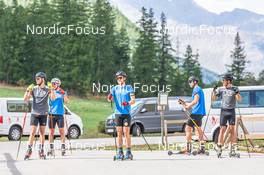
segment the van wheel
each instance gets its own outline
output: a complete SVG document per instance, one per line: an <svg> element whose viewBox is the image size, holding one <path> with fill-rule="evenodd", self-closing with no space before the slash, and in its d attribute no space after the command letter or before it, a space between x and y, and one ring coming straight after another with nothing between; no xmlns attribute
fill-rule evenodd
<svg viewBox="0 0 264 175"><path fill-rule="evenodd" d="M216 129L216 131L214 132L213 139L214 143L217 144L218 143L218 139L220 131L220 128Z"/></svg>
<svg viewBox="0 0 264 175"><path fill-rule="evenodd" d="M68 132L67 137L71 139L78 139L80 135L80 131L78 127L74 125L72 126L70 126L69 130L68 128Z"/></svg>
<svg viewBox="0 0 264 175"><path fill-rule="evenodd" d="M22 134L22 130L21 127L17 126L12 126L9 131L8 139L11 141L16 141L20 140Z"/></svg>
<svg viewBox="0 0 264 175"><path fill-rule="evenodd" d="M134 124L132 128L132 135L135 136L140 136L140 135L142 131L141 126L137 124L137 125Z"/></svg>

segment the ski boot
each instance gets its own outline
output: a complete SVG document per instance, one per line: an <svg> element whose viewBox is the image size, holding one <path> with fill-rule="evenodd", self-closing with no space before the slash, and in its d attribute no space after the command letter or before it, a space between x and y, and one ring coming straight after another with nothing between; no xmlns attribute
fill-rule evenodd
<svg viewBox="0 0 264 175"><path fill-rule="evenodd" d="M239 158L240 158L240 154L236 152L236 145L232 144L234 145L231 144L230 147L229 157L232 158L232 157Z"/></svg>
<svg viewBox="0 0 264 175"><path fill-rule="evenodd" d="M209 156L209 152L207 151L206 151L204 142L200 142L200 146L198 150L194 152L196 152L198 155L204 155Z"/></svg>
<svg viewBox="0 0 264 175"><path fill-rule="evenodd" d="M113 159L115 160L113 161L120 160L124 160L124 154L122 149L121 147L118 151L117 155L115 155Z"/></svg>
<svg viewBox="0 0 264 175"><path fill-rule="evenodd" d="M61 147L61 155L64 156L65 156L66 152L66 149L65 144L62 144Z"/></svg>
<svg viewBox="0 0 264 175"><path fill-rule="evenodd" d="M32 154L32 146L29 145L25 156L24 159L25 160L29 160L29 159Z"/></svg>
<svg viewBox="0 0 264 175"><path fill-rule="evenodd" d="M55 153L54 146L53 144L50 144L50 148L48 152L47 151L47 156L51 156L55 157Z"/></svg>
<svg viewBox="0 0 264 175"><path fill-rule="evenodd" d="M133 160L133 156L130 149L127 149L124 159L127 160Z"/></svg>
<svg viewBox="0 0 264 175"><path fill-rule="evenodd" d="M45 161L46 157L46 156L44 152L44 145L39 145L39 150L38 151L39 157L40 159L44 159Z"/></svg>
<svg viewBox="0 0 264 175"><path fill-rule="evenodd" d="M217 144L215 148L216 152L217 152L217 156L218 158L222 158L222 145Z"/></svg>

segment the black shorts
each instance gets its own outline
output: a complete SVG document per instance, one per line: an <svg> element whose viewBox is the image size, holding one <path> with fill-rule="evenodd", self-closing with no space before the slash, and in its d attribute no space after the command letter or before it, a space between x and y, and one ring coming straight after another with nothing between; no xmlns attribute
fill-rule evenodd
<svg viewBox="0 0 264 175"><path fill-rule="evenodd" d="M195 127L194 121L198 126L199 128L200 126L201 128L203 115L190 114L192 115L190 116L193 120L193 121L190 119L187 120L187 125L191 127Z"/></svg>
<svg viewBox="0 0 264 175"><path fill-rule="evenodd" d="M129 114L116 114L115 117L115 122L116 126L123 127L130 127L131 122L131 118Z"/></svg>
<svg viewBox="0 0 264 175"><path fill-rule="evenodd" d="M64 128L64 116L62 115L49 115L49 124L48 122L50 130L51 128L55 128L57 124L58 128ZM51 119L52 117L52 121Z"/></svg>
<svg viewBox="0 0 264 175"><path fill-rule="evenodd" d="M38 126L38 125L42 126L46 126L47 120L47 115L41 115L31 114L30 125L33 126Z"/></svg>
<svg viewBox="0 0 264 175"><path fill-rule="evenodd" d="M236 121L236 116L235 109L221 109L220 120L220 126L227 126L227 121L229 124L230 125L235 125Z"/></svg>

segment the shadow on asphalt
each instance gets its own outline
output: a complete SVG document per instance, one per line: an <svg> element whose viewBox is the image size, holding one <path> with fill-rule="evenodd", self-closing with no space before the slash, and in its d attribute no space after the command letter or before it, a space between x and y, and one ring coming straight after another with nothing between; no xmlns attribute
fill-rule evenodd
<svg viewBox="0 0 264 175"><path fill-rule="evenodd" d="M22 174L17 168L15 164L16 160L14 160L10 153L4 153L4 156L6 160L7 167L9 170L11 174L16 175L22 175Z"/></svg>

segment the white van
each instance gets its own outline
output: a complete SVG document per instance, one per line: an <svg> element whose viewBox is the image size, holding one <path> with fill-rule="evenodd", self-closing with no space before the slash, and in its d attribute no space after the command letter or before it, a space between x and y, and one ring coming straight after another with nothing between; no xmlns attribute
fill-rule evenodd
<svg viewBox="0 0 264 175"><path fill-rule="evenodd" d="M21 136L22 132L22 128L24 116L26 115L26 120L24 129L23 134L23 136L28 136L30 132L30 127L31 105L32 101L29 106L24 102L22 98L0 98L0 136L7 136L9 140L19 140ZM66 123L65 125L65 129L66 133L65 133L69 138L76 139L83 133L83 124L81 119L79 116L72 112L65 106L65 116L67 121L68 127L68 131L66 128ZM55 135L55 136L59 136L58 128L56 126ZM50 134L49 133L49 130L47 125L46 131L46 135Z"/></svg>
<svg viewBox="0 0 264 175"><path fill-rule="evenodd" d="M242 97L242 101L237 104L236 112L236 116L242 115L253 116L260 116L264 118L264 86L241 86L240 88L239 86L240 93ZM219 127L220 109L221 102L218 98L218 100L211 103L211 94L213 89L211 88L207 88L209 89L204 89L206 108L207 116L210 108L210 111L207 123L205 129L205 134L208 138L208 140L212 140L217 143L219 131L220 125ZM258 134L264 134L264 120L262 121L247 121L243 122L247 129L248 129L249 133ZM242 131L243 130L239 129L238 134L238 138L242 138ZM203 119L203 124L202 128L204 129L204 126L206 122L207 117L206 115Z"/></svg>

